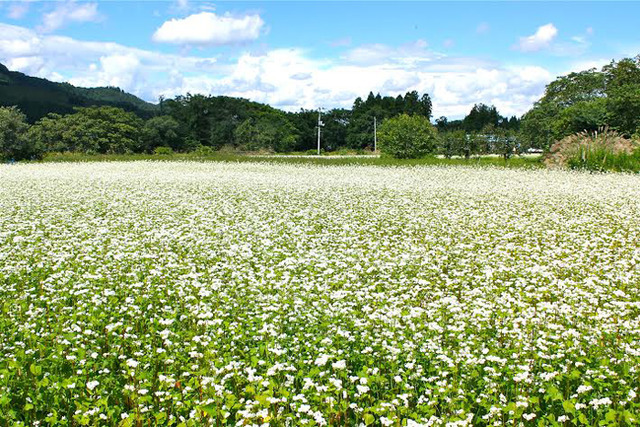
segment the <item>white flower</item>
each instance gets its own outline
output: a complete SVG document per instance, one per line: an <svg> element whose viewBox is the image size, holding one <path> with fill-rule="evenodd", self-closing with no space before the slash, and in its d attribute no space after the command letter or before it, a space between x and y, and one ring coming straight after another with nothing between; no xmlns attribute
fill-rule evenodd
<svg viewBox="0 0 640 427"><path fill-rule="evenodd" d="M381 416L380 419L381 424L386 427L389 426L393 425L394 422L390 419L383 416Z"/></svg>
<svg viewBox="0 0 640 427"><path fill-rule="evenodd" d="M325 366L328 361L330 356L323 354L322 354L315 359L314 364L318 366Z"/></svg>
<svg viewBox="0 0 640 427"><path fill-rule="evenodd" d="M302 404L298 409L298 412L303 413L308 413L311 408L310 406L306 404Z"/></svg>
<svg viewBox="0 0 640 427"><path fill-rule="evenodd" d="M357 385L356 387L359 394L363 394L368 392L371 389L367 386L361 385Z"/></svg>
<svg viewBox="0 0 640 427"><path fill-rule="evenodd" d="M88 381L86 384L87 388L92 391L93 390L99 385L99 382L96 380L91 380L93 381Z"/></svg>
<svg viewBox="0 0 640 427"><path fill-rule="evenodd" d="M593 390L593 387L590 385L580 385L577 389L577 393L580 394L586 393L587 392Z"/></svg>
<svg viewBox="0 0 640 427"><path fill-rule="evenodd" d="M346 362L345 360L341 360L333 363L332 364L333 369L340 370L345 369L346 367Z"/></svg>

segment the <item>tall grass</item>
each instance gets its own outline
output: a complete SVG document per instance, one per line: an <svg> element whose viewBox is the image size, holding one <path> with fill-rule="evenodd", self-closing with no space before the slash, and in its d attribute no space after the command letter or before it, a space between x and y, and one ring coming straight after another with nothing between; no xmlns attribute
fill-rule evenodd
<svg viewBox="0 0 640 427"><path fill-rule="evenodd" d="M582 132L568 136L557 142L553 145L545 159L545 163L550 167L567 167L573 169L583 169L593 171L611 171L634 172L640 171L640 149L634 140L625 138L616 132L605 128L593 133Z"/></svg>
<svg viewBox="0 0 640 427"><path fill-rule="evenodd" d="M636 149L633 153L622 152L618 153L613 153L609 150L598 147L593 148L582 148L578 154L568 159L568 167L572 169L584 169L592 171L597 171L636 172L640 172L640 150Z"/></svg>

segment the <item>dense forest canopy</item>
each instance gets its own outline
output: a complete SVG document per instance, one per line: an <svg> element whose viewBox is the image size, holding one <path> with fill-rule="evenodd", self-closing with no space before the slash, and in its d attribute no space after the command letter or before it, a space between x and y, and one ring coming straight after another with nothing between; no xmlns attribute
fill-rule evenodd
<svg viewBox="0 0 640 427"><path fill-rule="evenodd" d="M2 117L6 122L1 129L22 129L29 137L16 136L21 132L9 131L12 143L0 141L0 148L29 143L30 149L4 150L3 158L23 157L49 151L76 151L88 153L112 153L153 152L160 147L165 150L186 152L200 149L217 150L228 148L241 151L302 152L317 149L318 111L285 112L267 105L240 98L188 94L170 99L161 99L157 105L147 103L116 88L100 88L86 89L26 76L0 66L0 106L17 106L19 110L6 111ZM436 119L437 142L431 154L470 157L477 154L496 153L507 158L532 148L548 150L552 143L577 132L596 130L606 125L626 138L640 134L640 56L611 62L600 70L593 69L561 76L547 86L544 95L522 118L502 116L495 106L478 103L461 120ZM381 126L386 120L403 115L421 117L429 121L433 114L431 96L411 91L403 95L384 96L370 92L366 99L356 98L351 109L337 108L322 112L322 149L326 151L343 150L372 150L374 145L374 122Z"/></svg>

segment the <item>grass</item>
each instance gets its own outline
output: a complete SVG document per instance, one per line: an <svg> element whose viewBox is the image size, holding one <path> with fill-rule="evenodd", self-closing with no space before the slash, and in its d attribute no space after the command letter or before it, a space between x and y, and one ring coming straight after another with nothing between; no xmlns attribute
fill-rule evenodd
<svg viewBox="0 0 640 427"><path fill-rule="evenodd" d="M45 156L42 162L93 162L116 161L138 161L145 160L182 161L253 162L266 162L290 164L314 164L347 165L403 166L429 165L454 166L487 166L513 168L539 168L544 167L541 156L519 156L506 161L497 156L482 156L469 159L459 158L452 158L428 157L417 159L399 159L383 156L379 157L370 155L354 156L335 156L325 155L319 156L295 155L254 155L238 153L218 152L211 155L201 156L189 153L175 153L171 155L139 154L105 154L89 155L81 153L51 153Z"/></svg>
<svg viewBox="0 0 640 427"><path fill-rule="evenodd" d="M572 169L581 169L600 172L606 171L623 172L640 172L640 149L631 154L625 153L613 153L608 150L602 149L593 149L591 150L582 150L574 156L568 159L568 166Z"/></svg>

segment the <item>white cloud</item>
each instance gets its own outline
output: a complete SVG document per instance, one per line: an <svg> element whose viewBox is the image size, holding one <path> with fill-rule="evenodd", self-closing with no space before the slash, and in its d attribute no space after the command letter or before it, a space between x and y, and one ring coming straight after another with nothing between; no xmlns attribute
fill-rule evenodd
<svg viewBox="0 0 640 427"><path fill-rule="evenodd" d="M72 22L96 22L101 18L98 12L98 3L81 3L73 1L59 3L53 11L43 14L42 23L38 30L46 33L54 31Z"/></svg>
<svg viewBox="0 0 640 427"><path fill-rule="evenodd" d="M377 64L337 63L327 60L310 60L301 49L280 49L261 55L243 54L227 77L217 78L193 77L185 80L182 92L218 93L247 98L292 110L301 108L332 107L351 107L356 96L364 97L371 91L394 96L413 90L431 95L434 103L434 114L455 117L464 116L477 101L496 105L503 115L521 115L542 95L545 85L554 77L542 67L506 67L495 64L486 64L460 60L443 61L435 60L433 66L422 62L411 67L412 58L394 58ZM397 51L390 47L376 46L374 52L386 50ZM303 79L294 78L301 75L309 78Z"/></svg>
<svg viewBox="0 0 640 427"><path fill-rule="evenodd" d="M116 85L148 100L156 100L158 95L164 92L169 85L176 82L176 75L171 73L177 69L182 73L193 73L212 74L224 72L224 67L217 64L216 58L208 58L167 54L129 47L115 43L79 41L66 36L43 35L27 28L0 23L0 61L10 69L20 71L30 75L61 81L65 74L70 83L82 86L93 86Z"/></svg>
<svg viewBox="0 0 640 427"><path fill-rule="evenodd" d="M357 96L366 97L370 91L393 96L412 90L432 95L435 116L462 117L478 102L496 105L501 113L507 115L521 115L542 95L545 85L555 77L542 67L515 67L471 57L449 57L429 50L424 40L399 46L380 45L359 47L346 52L346 58L313 58L303 49L276 49L259 54L246 52L230 63L221 63L214 58L167 54L110 43L82 41L55 35L43 35L23 27L0 24L0 61L9 67L28 74L83 86L114 85L150 101L156 101L159 95L172 96L189 92L243 97L293 111L303 108L328 107L350 107Z"/></svg>
<svg viewBox="0 0 640 427"><path fill-rule="evenodd" d="M157 42L180 44L209 45L221 45L245 42L257 39L264 25L262 18L256 14L234 17L229 14L219 15L212 12L201 12L182 19L172 19L163 23L153 35L153 40Z"/></svg>
<svg viewBox="0 0 640 427"><path fill-rule="evenodd" d="M516 48L524 52L534 52L548 47L558 34L557 28L551 23L539 27L534 34L526 37L521 37Z"/></svg>

